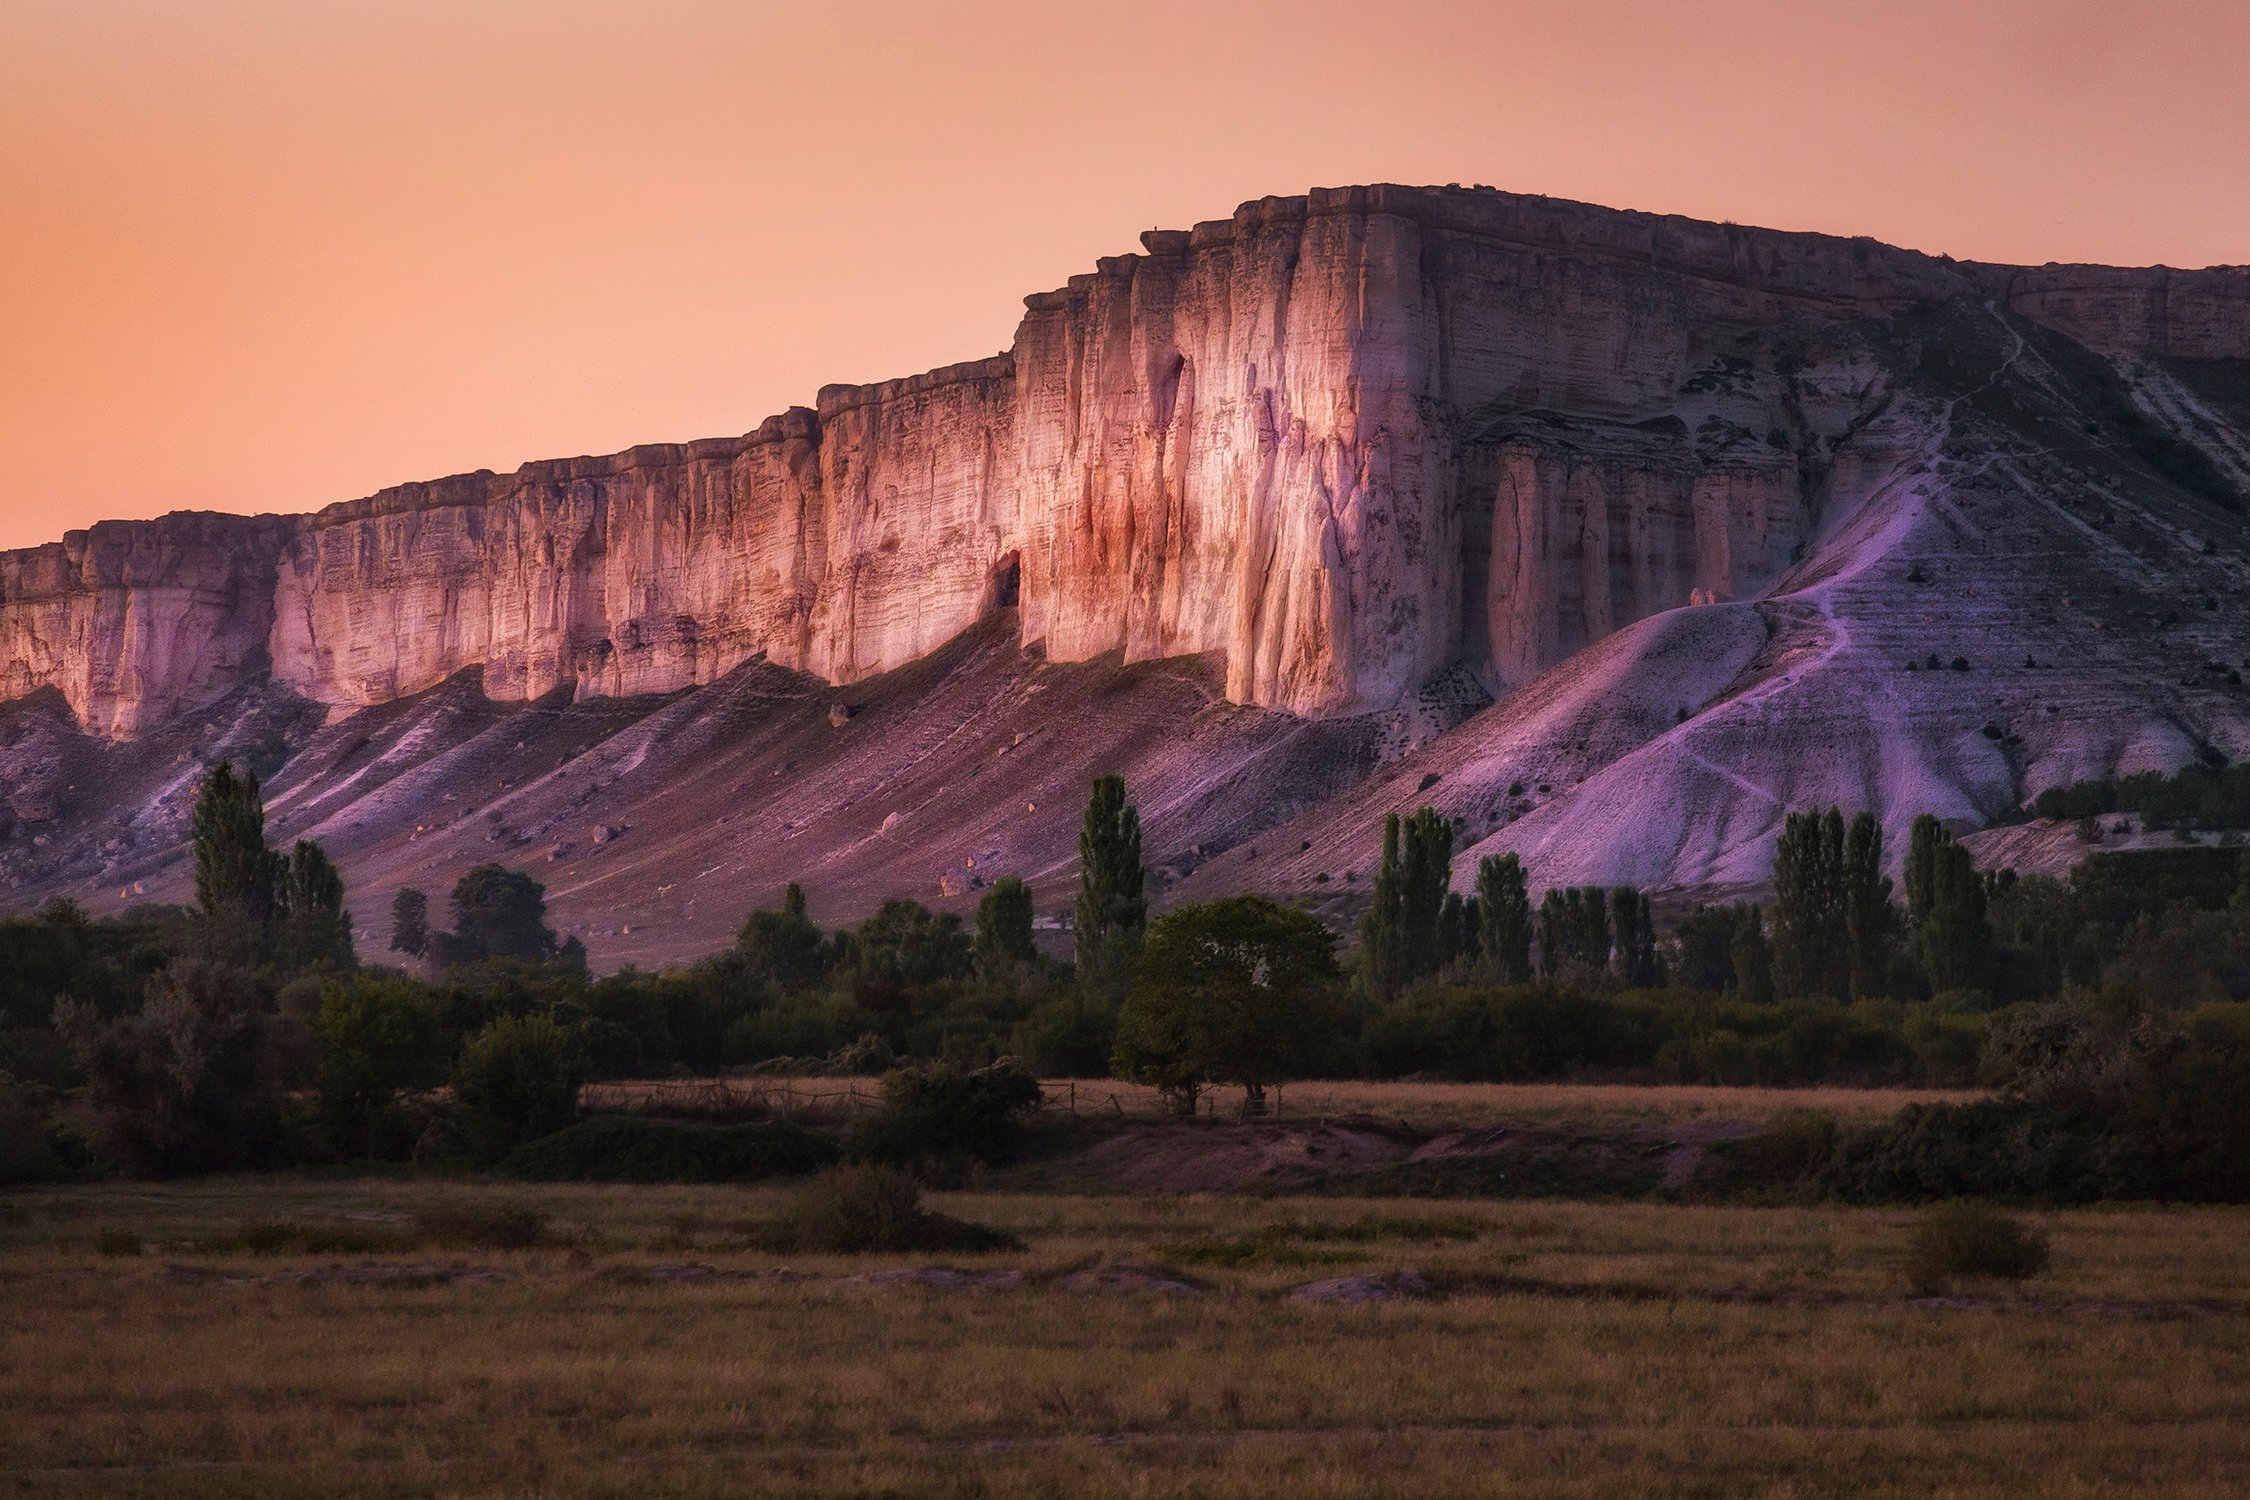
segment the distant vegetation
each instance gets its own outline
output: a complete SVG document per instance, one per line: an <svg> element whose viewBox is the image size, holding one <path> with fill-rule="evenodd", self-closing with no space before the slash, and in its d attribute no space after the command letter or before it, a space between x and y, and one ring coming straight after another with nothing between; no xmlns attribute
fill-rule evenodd
<svg viewBox="0 0 2250 1500"><path fill-rule="evenodd" d="M2249 1196L2250 899L2234 849L2096 853L2066 880L1982 873L1934 818L1916 820L1894 894L1877 823L1832 809L1787 817L1770 905L1699 906L1660 930L1647 894L1631 887L1530 890L1514 855L1481 860L1472 891L1450 889L1454 828L1431 807L1389 819L1357 950L1339 959L1336 934L1302 909L1247 895L1148 915L1138 815L1117 777L1099 778L1087 805L1072 963L1037 951L1030 891L1010 878L987 889L973 923L896 898L853 928L822 928L797 886L746 918L733 948L691 966L591 977L581 948L547 925L543 887L527 873L486 864L460 878L438 930L424 893L399 893L388 947L412 972L360 963L336 870L314 843L270 851L256 781L219 764L208 773L194 817L198 904L95 922L66 902L0 924L0 1179L26 1181L112 1172L163 1175L375 1159L554 1178L700 1181L808 1171L839 1158L949 1180L1020 1153L1042 1102L1036 1077L1114 1075L1153 1084L1185 1114L1225 1086L1258 1111L1274 1085L1305 1077L1624 1081L1772 1085L1992 1085L1992 1103L1919 1112L1874 1132L1801 1129L1720 1156L1735 1189L1847 1198ZM581 1115L585 1082L732 1071L880 1075L881 1107L844 1134ZM2206 768L2049 794L2065 815L2084 805L2185 822L2229 818L2246 785L2240 771Z"/></svg>
<svg viewBox="0 0 2250 1500"><path fill-rule="evenodd" d="M2120 814L2138 816L2149 828L2203 831L2250 829L2250 764L2225 765L2203 762L2169 775L2151 772L2083 782L2043 791L2018 816L2071 821Z"/></svg>

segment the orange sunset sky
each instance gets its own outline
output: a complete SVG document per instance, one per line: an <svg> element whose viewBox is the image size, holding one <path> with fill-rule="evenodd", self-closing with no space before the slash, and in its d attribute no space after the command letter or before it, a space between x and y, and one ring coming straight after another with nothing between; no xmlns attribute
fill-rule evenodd
<svg viewBox="0 0 2250 1500"><path fill-rule="evenodd" d="M2250 261L2250 9L2232 0L1695 3L723 4L710 0L0 0L0 547L34 544L95 520L182 509L305 510L411 478L748 429L828 382L878 379L994 352L1009 343L1023 297L1135 245L1139 230L1223 216L1244 198L1364 181L1477 182L1628 207L1875 237L1963 258L2197 264Z"/></svg>

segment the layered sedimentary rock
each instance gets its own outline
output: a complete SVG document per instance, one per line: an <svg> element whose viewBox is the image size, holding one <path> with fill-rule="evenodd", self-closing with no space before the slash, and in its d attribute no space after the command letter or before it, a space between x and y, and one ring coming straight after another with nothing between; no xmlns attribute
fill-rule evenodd
<svg viewBox="0 0 2250 1500"><path fill-rule="evenodd" d="M265 670L274 602L275 563L290 526L279 519L178 512L153 522L105 522L37 548L0 553L0 698L19 698L41 688L59 688L84 727L103 735L128 736L224 693Z"/></svg>
<svg viewBox="0 0 2250 1500"><path fill-rule="evenodd" d="M1190 231L1161 232L1028 306L1010 352L907 380L831 389L746 436L411 485L305 517L120 523L0 560L0 694L58 687L87 728L129 736L265 672L303 697L347 709L392 701L474 666L497 699L635 694L705 683L756 657L844 684L915 660L1005 603L1019 604L1022 636L1056 660L1222 653L1229 698L1316 716L1382 709L1456 662L1501 691L1639 617L1696 600L1748 597L1774 579L1887 472L1907 432L1869 329L1921 306L1994 308L2046 322L2114 355L2208 358L2250 351L2250 276L2240 273L1966 267L1858 240L1774 233L1479 191L1368 187L1261 200Z"/></svg>

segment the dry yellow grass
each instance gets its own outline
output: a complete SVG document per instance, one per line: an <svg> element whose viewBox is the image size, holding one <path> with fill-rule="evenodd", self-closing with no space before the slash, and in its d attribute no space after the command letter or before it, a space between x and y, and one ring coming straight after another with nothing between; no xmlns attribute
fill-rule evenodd
<svg viewBox="0 0 2250 1500"><path fill-rule="evenodd" d="M1572 1119L1626 1121L1764 1120L1795 1110L1815 1110L1854 1120L1884 1116L1913 1103L1961 1101L1982 1097L1976 1091L1822 1088L1771 1089L1676 1085L1518 1084L1342 1081L1303 1081L1270 1092L1272 1111L1283 1120L1370 1115L1427 1127L1471 1127L1518 1120ZM647 1110L752 1108L823 1117L872 1108L879 1095L871 1078L748 1078L645 1080L591 1085L584 1096L588 1106ZM1155 1089L1113 1080L1046 1080L1047 1107L1088 1116L1145 1120L1170 1113ZM1214 1090L1203 1107L1222 1118L1239 1113L1242 1099L1238 1090Z"/></svg>
<svg viewBox="0 0 2250 1500"><path fill-rule="evenodd" d="M947 1292L849 1279L905 1260L780 1262L739 1248L738 1223L774 1212L775 1189L500 1188L476 1183L240 1181L15 1195L0 1229L0 1484L34 1495L1233 1495L1514 1494L2236 1495L2250 1446L2250 1213L2142 1210L2039 1215L2057 1249L2050 1277L1953 1308L1915 1304L1897 1270L1912 1215L1896 1212L947 1194L936 1206L1022 1234L1029 1250L969 1264L1031 1271L1016 1290ZM275 1284L273 1274L336 1259L199 1255L191 1245L253 1220L362 1221L496 1201L535 1204L552 1215L562 1243L533 1251L405 1255L406 1262L492 1271L489 1285ZM1440 1214L1472 1217L1474 1240L1317 1242L1359 1259L1343 1265L1208 1271L1203 1296L1069 1291L1055 1275L1102 1258L1153 1263L1189 1244L1281 1224ZM1467 1287L1458 1296L1363 1306L1301 1306L1284 1289L1319 1276L1405 1268ZM652 1282L648 1267L688 1261L744 1277ZM141 1257L96 1256L105 1229L147 1241ZM172 1266L238 1280L185 1279Z"/></svg>

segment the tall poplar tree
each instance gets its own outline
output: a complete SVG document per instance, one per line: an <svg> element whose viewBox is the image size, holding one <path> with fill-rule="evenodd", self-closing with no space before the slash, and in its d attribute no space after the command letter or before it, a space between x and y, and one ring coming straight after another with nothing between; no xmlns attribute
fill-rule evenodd
<svg viewBox="0 0 2250 1500"><path fill-rule="evenodd" d="M1911 825L1908 850L1904 866L1904 875L1907 921L1911 929L1918 929L1929 917L1934 898L1937 849L1951 841L1938 817L1925 813L1916 817Z"/></svg>
<svg viewBox="0 0 2250 1500"><path fill-rule="evenodd" d="M1503 983L1524 983L1531 976L1530 947L1532 936L1532 916L1523 869L1519 857L1513 852L1483 858L1479 865L1477 888L1481 958L1494 977Z"/></svg>
<svg viewBox="0 0 2250 1500"><path fill-rule="evenodd" d="M1854 1000L1879 995L1884 986L1896 916L1891 903L1892 883L1882 872L1883 836L1881 826L1869 812L1856 814L1845 838L1842 875L1849 992Z"/></svg>
<svg viewBox="0 0 2250 1500"><path fill-rule="evenodd" d="M1774 863L1775 908L1773 938L1774 980L1781 993L1791 996L1819 996L1841 999L1847 994L1849 975L1844 888L1844 828L1839 810L1788 814Z"/></svg>
<svg viewBox="0 0 2250 1500"><path fill-rule="evenodd" d="M235 955L259 954L270 940L283 900L284 860L267 846L263 804L256 775L236 776L230 763L222 759L211 766L203 781L191 817L190 832L195 864L197 902L207 940L215 950Z"/></svg>
<svg viewBox="0 0 2250 1500"><path fill-rule="evenodd" d="M1441 922L1449 886L1453 833L1451 822L1431 806L1420 807L1403 825L1401 913L1403 948L1402 978L1408 982L1435 972L1443 956Z"/></svg>
<svg viewBox="0 0 2250 1500"><path fill-rule="evenodd" d="M1633 886L1620 886L1610 893L1617 977L1627 985L1644 988L1662 984L1662 968L1656 949L1652 903L1646 894Z"/></svg>
<svg viewBox="0 0 2250 1500"><path fill-rule="evenodd" d="M282 953L290 968L316 967L351 968L355 963L351 917L344 904L345 886L339 871L316 841L298 840L286 865Z"/></svg>
<svg viewBox="0 0 2250 1500"><path fill-rule="evenodd" d="M1081 881L1073 925L1078 978L1087 990L1119 1001L1131 984L1133 966L1148 924L1141 830L1136 808L1127 799L1123 777L1110 773L1094 779L1080 838Z"/></svg>
<svg viewBox="0 0 2250 1500"><path fill-rule="evenodd" d="M1382 850L1376 873L1372 903L1361 920L1359 961L1361 986L1371 1000L1385 1003L1394 996L1402 979L1404 942L1404 876L1401 848L1401 820L1395 812L1385 816Z"/></svg>

